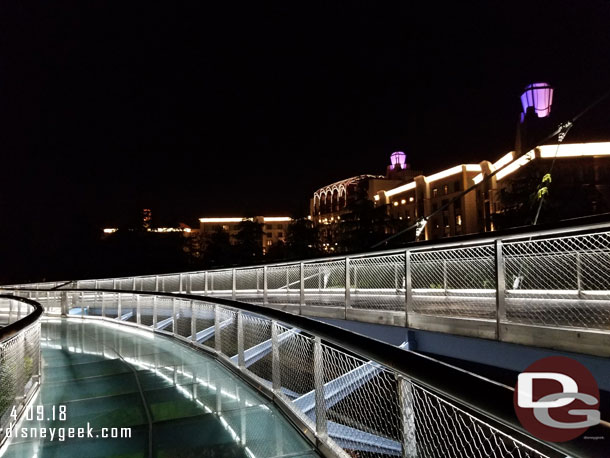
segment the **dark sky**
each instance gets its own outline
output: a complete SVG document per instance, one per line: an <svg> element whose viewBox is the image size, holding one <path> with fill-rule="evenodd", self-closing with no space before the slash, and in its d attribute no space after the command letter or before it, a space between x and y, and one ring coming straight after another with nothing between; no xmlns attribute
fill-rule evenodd
<svg viewBox="0 0 610 458"><path fill-rule="evenodd" d="M315 188L360 173L383 173L391 151L405 150L413 167L429 173L457 163L496 158L513 148L521 89L535 80L549 81L555 88L553 115L557 122L571 117L610 88L610 1L480 2L388 2L149 2L85 1L25 2L6 0L0 6L0 142L3 170L0 197L0 252L22 250L32 258L76 234L124 222L145 207L152 207L156 224L194 223L200 215L283 214L305 205ZM609 137L610 102L606 101L579 122L566 141Z"/></svg>

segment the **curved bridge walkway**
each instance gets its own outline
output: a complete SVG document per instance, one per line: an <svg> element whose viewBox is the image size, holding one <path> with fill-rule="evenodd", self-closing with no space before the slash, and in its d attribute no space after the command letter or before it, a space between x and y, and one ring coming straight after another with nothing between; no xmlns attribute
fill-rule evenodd
<svg viewBox="0 0 610 458"><path fill-rule="evenodd" d="M13 437L3 457L34 457L67 456L100 457L114 456L129 457L168 457L215 456L255 458L291 456L318 456L311 446L268 400L249 387L216 361L202 353L159 335L100 322L78 322L51 318L42 323L41 349L43 361L42 389L32 404L32 412L26 412L16 434L35 431L40 435L43 428L65 428L66 437L70 428L89 428L90 437L60 439L58 429L52 441L47 430L47 438ZM102 438L103 433L120 435L123 428L129 428L131 438ZM37 415L42 415L43 421L37 421ZM65 420L60 414L65 407Z"/></svg>

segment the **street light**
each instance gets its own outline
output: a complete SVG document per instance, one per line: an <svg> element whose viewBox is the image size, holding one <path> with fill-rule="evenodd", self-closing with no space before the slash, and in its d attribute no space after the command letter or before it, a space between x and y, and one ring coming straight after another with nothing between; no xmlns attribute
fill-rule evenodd
<svg viewBox="0 0 610 458"><path fill-rule="evenodd" d="M539 118L547 117L550 115L553 95L553 88L548 83L540 82L531 84L526 87L521 95L521 101L523 108L523 112L521 116L521 122L523 122L528 111L533 113Z"/></svg>

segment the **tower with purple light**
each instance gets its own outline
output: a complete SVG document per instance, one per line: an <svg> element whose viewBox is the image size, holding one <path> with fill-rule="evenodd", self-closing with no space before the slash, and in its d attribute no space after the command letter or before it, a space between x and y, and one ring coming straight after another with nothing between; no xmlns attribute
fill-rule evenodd
<svg viewBox="0 0 610 458"><path fill-rule="evenodd" d="M396 151L391 154L391 161L390 170L402 170L407 168L406 165L406 155L404 152L400 151Z"/></svg>
<svg viewBox="0 0 610 458"><path fill-rule="evenodd" d="M538 118L548 117L550 115L553 95L553 88L548 83L542 82L530 84L526 87L521 95L521 102L523 109L523 113L521 117L522 122L524 121L525 117L530 112Z"/></svg>

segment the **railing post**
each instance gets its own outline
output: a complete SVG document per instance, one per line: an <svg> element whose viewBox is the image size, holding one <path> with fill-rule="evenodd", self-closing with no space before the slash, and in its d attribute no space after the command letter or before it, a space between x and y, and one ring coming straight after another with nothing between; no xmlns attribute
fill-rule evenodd
<svg viewBox="0 0 610 458"><path fill-rule="evenodd" d="M117 318L120 322L122 315L122 310L121 295L120 293L116 293L117 295Z"/></svg>
<svg viewBox="0 0 610 458"><path fill-rule="evenodd" d="M153 316L153 326L152 324L153 330L157 328L157 322L158 304L158 300L157 296L153 296L153 312L152 310Z"/></svg>
<svg viewBox="0 0 610 458"><path fill-rule="evenodd" d="M215 348L218 353L221 353L222 348L221 347L221 341L220 334L221 330L220 325L221 315L220 308L218 305L214 305L215 317L214 323L215 329Z"/></svg>
<svg viewBox="0 0 610 458"><path fill-rule="evenodd" d="M578 298L583 298L582 287L582 264L581 253L577 251L576 256L576 268L577 292Z"/></svg>
<svg viewBox="0 0 610 458"><path fill-rule="evenodd" d="M314 362L313 366L314 372L315 408L316 422L316 432L319 437L324 438L327 436L327 423L324 386L324 378L323 351L320 337L314 337Z"/></svg>
<svg viewBox="0 0 610 458"><path fill-rule="evenodd" d="M495 243L496 289L496 339L501 341L501 322L506 321L506 312L505 295L506 289L504 265L503 259L502 240L496 240Z"/></svg>
<svg viewBox="0 0 610 458"><path fill-rule="evenodd" d="M81 318L84 318L85 310L85 304L84 297L84 293L80 292L82 293L79 293L80 303L81 301ZM20 308L19 311L20 312ZM20 313L19 314L20 317Z"/></svg>
<svg viewBox="0 0 610 458"><path fill-rule="evenodd" d="M96 290L99 289L99 281L97 280L95 280L94 285L94 287Z"/></svg>
<svg viewBox="0 0 610 458"><path fill-rule="evenodd" d="M113 290L117 290L117 280L115 279L113 279L113 287L112 285Z"/></svg>
<svg viewBox="0 0 610 458"><path fill-rule="evenodd" d="M189 294L192 292L192 281L193 275L192 273L188 273L187 276L187 280L186 293Z"/></svg>
<svg viewBox="0 0 610 458"><path fill-rule="evenodd" d="M68 296L67 292L63 291L65 292L61 292L60 301L60 306L61 312L60 312L62 317L66 317L68 314L68 307L69 309L68 302Z"/></svg>
<svg viewBox="0 0 610 458"><path fill-rule="evenodd" d="M413 305L412 282L412 273L411 254L411 250L406 249L405 254L405 305L406 323L406 327L409 327L409 315L413 313Z"/></svg>
<svg viewBox="0 0 610 458"><path fill-rule="evenodd" d="M263 266L263 304L267 304L268 302L268 270L267 266Z"/></svg>
<svg viewBox="0 0 610 458"><path fill-rule="evenodd" d="M208 271L204 272L204 293L207 294L208 292Z"/></svg>
<svg viewBox="0 0 610 458"><path fill-rule="evenodd" d="M287 295L290 289L289 274L289 266L286 266L285 269L286 285L286 289Z"/></svg>
<svg viewBox="0 0 610 458"><path fill-rule="evenodd" d="M417 448L415 428L416 427L415 416L415 400L413 392L413 386L411 381L397 374L398 388L399 406L401 418L402 436L402 456L406 458L413 458L417 457Z"/></svg>
<svg viewBox="0 0 610 458"><path fill-rule="evenodd" d="M137 318L137 324L140 325L141 323L141 312L140 297L139 295L135 295L136 302Z"/></svg>
<svg viewBox="0 0 610 458"><path fill-rule="evenodd" d="M104 292L100 292L101 300L101 313L102 317L105 317L105 309Z"/></svg>
<svg viewBox="0 0 610 458"><path fill-rule="evenodd" d="M277 393L281 389L280 360L278 338L278 326L276 321L272 320L271 338L272 344L272 385L273 391Z"/></svg>
<svg viewBox="0 0 610 458"><path fill-rule="evenodd" d="M300 261L300 271L299 269L300 277L300 301L299 299L300 308L305 305L305 289L304 282L305 278L304 271L304 263ZM301 314L301 309L300 312Z"/></svg>
<svg viewBox="0 0 610 458"><path fill-rule="evenodd" d="M346 308L351 307L351 291L350 268L350 258L346 257L345 260L345 306Z"/></svg>
<svg viewBox="0 0 610 458"><path fill-rule="evenodd" d="M155 275L155 292L159 292L159 276L157 275Z"/></svg>
<svg viewBox="0 0 610 458"><path fill-rule="evenodd" d="M244 342L243 320L243 316L242 311L237 311L237 340L238 362L238 366L241 370L245 368Z"/></svg>
<svg viewBox="0 0 610 458"><path fill-rule="evenodd" d="M134 276L132 279L132 290L135 291L136 291L136 279Z"/></svg>
<svg viewBox="0 0 610 458"><path fill-rule="evenodd" d="M232 295L231 293L232 300L235 300L236 298L236 270L234 267L232 270Z"/></svg>
<svg viewBox="0 0 610 458"><path fill-rule="evenodd" d="M195 308L195 304L193 300L190 301L191 309L191 341L196 342L196 329L197 329L196 325Z"/></svg>
<svg viewBox="0 0 610 458"><path fill-rule="evenodd" d="M172 319L173 317L172 324L172 333L177 336L178 332L177 333L178 326L178 312L177 314L178 304L176 298L172 298L172 314L173 312Z"/></svg>
<svg viewBox="0 0 610 458"><path fill-rule="evenodd" d="M179 275L179 293L183 293L183 275L181 272Z"/></svg>
<svg viewBox="0 0 610 458"><path fill-rule="evenodd" d="M444 296L447 297L447 259L444 259L443 262L443 284Z"/></svg>

